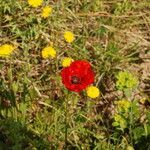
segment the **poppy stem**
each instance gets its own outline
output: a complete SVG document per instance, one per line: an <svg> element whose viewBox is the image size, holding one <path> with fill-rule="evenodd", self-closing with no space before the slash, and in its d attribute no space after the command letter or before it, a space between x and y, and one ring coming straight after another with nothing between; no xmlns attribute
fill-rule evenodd
<svg viewBox="0 0 150 150"><path fill-rule="evenodd" d="M68 100L69 94L67 91L67 95L65 101L65 149L67 149L68 145Z"/></svg>

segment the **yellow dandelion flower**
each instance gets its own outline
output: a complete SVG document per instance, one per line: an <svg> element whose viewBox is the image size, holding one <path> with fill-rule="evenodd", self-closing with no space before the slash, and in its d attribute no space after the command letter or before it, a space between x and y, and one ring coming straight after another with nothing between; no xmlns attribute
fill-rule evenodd
<svg viewBox="0 0 150 150"><path fill-rule="evenodd" d="M5 44L1 46L0 47L0 57L9 57L12 53L14 51L15 47L9 44Z"/></svg>
<svg viewBox="0 0 150 150"><path fill-rule="evenodd" d="M100 92L98 88L94 86L90 86L86 89L87 95L88 96L91 98L95 98L99 96L100 94Z"/></svg>
<svg viewBox="0 0 150 150"><path fill-rule="evenodd" d="M43 18L45 18L49 17L52 11L52 8L49 6L45 6L42 11L42 14L41 14Z"/></svg>
<svg viewBox="0 0 150 150"><path fill-rule="evenodd" d="M28 4L33 7L37 7L41 5L43 1L44 0L28 0Z"/></svg>
<svg viewBox="0 0 150 150"><path fill-rule="evenodd" d="M65 40L69 43L73 42L75 38L73 33L70 31L65 31L64 36Z"/></svg>
<svg viewBox="0 0 150 150"><path fill-rule="evenodd" d="M54 48L50 46L46 47L42 50L42 57L46 59L47 58L52 57L52 58L56 57L56 52Z"/></svg>
<svg viewBox="0 0 150 150"><path fill-rule="evenodd" d="M73 59L68 57L65 57L62 61L62 65L63 67L67 67L71 65L70 64L73 62Z"/></svg>

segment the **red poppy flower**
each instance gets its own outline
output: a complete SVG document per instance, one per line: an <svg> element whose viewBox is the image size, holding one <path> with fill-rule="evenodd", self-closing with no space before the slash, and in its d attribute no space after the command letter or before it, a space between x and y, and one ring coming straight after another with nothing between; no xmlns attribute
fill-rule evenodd
<svg viewBox="0 0 150 150"><path fill-rule="evenodd" d="M66 87L68 89L72 91L79 92L86 88L86 87L94 82L94 73L89 62L82 60L79 60L72 62L70 66L65 68L61 71L62 82Z"/></svg>

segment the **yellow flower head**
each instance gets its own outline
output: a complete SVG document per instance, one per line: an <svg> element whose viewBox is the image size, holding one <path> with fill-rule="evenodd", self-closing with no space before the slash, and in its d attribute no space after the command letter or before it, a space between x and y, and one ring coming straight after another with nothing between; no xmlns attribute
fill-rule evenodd
<svg viewBox="0 0 150 150"><path fill-rule="evenodd" d="M114 117L114 119L115 123L114 121L113 125L118 126L119 126L124 129L125 128L127 127L127 123L125 119L120 115L119 114L115 114Z"/></svg>
<svg viewBox="0 0 150 150"><path fill-rule="evenodd" d="M52 11L52 8L49 6L45 6L42 11L42 14L41 14L43 18L45 18L49 17Z"/></svg>
<svg viewBox="0 0 150 150"><path fill-rule="evenodd" d="M98 88L94 86L90 86L86 89L87 95L91 98L95 98L99 96L100 94L100 92Z"/></svg>
<svg viewBox="0 0 150 150"><path fill-rule="evenodd" d="M44 0L28 0L28 4L33 7L37 7L41 5L43 1Z"/></svg>
<svg viewBox="0 0 150 150"><path fill-rule="evenodd" d="M46 47L42 50L42 57L46 59L47 58L52 57L52 58L56 57L56 52L54 48L50 46Z"/></svg>
<svg viewBox="0 0 150 150"><path fill-rule="evenodd" d="M0 47L0 57L9 57L12 53L14 51L15 47L9 44L5 44L1 46Z"/></svg>
<svg viewBox="0 0 150 150"><path fill-rule="evenodd" d="M73 59L68 57L65 57L62 61L62 65L63 67L67 67L71 65L70 64L73 62Z"/></svg>
<svg viewBox="0 0 150 150"><path fill-rule="evenodd" d="M65 40L69 43L73 42L75 38L73 33L69 31L65 31L64 36Z"/></svg>
<svg viewBox="0 0 150 150"><path fill-rule="evenodd" d="M131 102L127 100L121 100L117 102L118 110L121 111L128 111L128 110L131 106Z"/></svg>

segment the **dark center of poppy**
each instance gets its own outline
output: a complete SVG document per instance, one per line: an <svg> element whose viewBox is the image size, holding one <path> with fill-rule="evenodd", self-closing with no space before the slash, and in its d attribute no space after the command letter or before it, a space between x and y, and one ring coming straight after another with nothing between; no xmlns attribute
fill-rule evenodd
<svg viewBox="0 0 150 150"><path fill-rule="evenodd" d="M79 84L80 82L80 78L76 76L72 76L71 79L71 83L74 84Z"/></svg>

